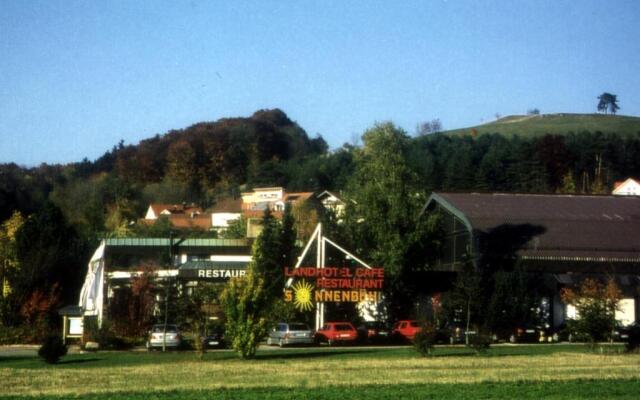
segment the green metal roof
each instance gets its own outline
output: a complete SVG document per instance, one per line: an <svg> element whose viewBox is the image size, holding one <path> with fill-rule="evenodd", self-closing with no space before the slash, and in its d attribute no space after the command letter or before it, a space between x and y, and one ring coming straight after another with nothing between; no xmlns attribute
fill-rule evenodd
<svg viewBox="0 0 640 400"><path fill-rule="evenodd" d="M245 247L251 245L248 239L227 239L191 238L187 239L173 238L173 246L188 247ZM105 240L106 246L111 247L168 247L170 243L170 238L107 238Z"/></svg>
<svg viewBox="0 0 640 400"><path fill-rule="evenodd" d="M219 261L201 260L196 261L190 261L180 266L178 270L186 270L193 269L197 270L202 269L219 269L223 268L228 269L246 269L249 262L247 261Z"/></svg>

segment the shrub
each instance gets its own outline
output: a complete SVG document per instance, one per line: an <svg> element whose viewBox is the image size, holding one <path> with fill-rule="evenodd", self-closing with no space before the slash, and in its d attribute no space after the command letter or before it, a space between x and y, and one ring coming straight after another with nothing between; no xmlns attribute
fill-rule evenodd
<svg viewBox="0 0 640 400"><path fill-rule="evenodd" d="M4 326L0 323L0 345L2 345L32 343L33 333L29 327L25 326L19 326L15 327L9 326Z"/></svg>
<svg viewBox="0 0 640 400"><path fill-rule="evenodd" d="M467 346L473 349L477 353L475 354L480 354L484 353L489 349L492 342L492 336L486 332L480 331L475 332L477 333L469 333L467 338L468 342Z"/></svg>
<svg viewBox="0 0 640 400"><path fill-rule="evenodd" d="M49 335L45 340L38 352L38 355L44 359L44 361L50 364L56 364L61 357L67 354L67 347L63 342L60 336L54 335Z"/></svg>
<svg viewBox="0 0 640 400"><path fill-rule="evenodd" d="M241 357L245 359L254 357L261 338L267 334L267 320L264 314L267 309L263 280L257 277L255 272L250 269L245 277L231 279L221 295L221 303L227 319L226 326L226 333L230 340L230 345Z"/></svg>
<svg viewBox="0 0 640 400"><path fill-rule="evenodd" d="M564 288L561 292L561 297L564 302L568 304L572 304L578 312L579 318L571 321L571 329L581 336L587 336L591 349L595 348L597 342L610 339L615 326L615 313L619 306L618 303L621 297L621 293L615 282L611 280L604 284L593 279L587 278L582 282L578 288Z"/></svg>
<svg viewBox="0 0 640 400"><path fill-rule="evenodd" d="M414 340L414 346L415 350L419 352L424 357L433 355L434 347L437 339L437 335L436 331L432 325L427 324L415 335Z"/></svg>

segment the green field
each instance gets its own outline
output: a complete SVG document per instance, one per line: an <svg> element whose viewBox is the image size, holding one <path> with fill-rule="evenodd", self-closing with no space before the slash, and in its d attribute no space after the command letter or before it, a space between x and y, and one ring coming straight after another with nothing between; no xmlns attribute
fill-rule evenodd
<svg viewBox="0 0 640 400"><path fill-rule="evenodd" d="M442 133L449 135L471 135L474 131L478 134L497 133L507 136L518 135L524 137L530 137L548 134L564 135L570 132L579 133L586 131L594 133L598 131L605 133L616 133L620 135L633 135L640 132L640 118L631 116L592 114L565 114L545 114L537 116L522 115L508 116L492 122L476 126L461 129L451 130Z"/></svg>
<svg viewBox="0 0 640 400"><path fill-rule="evenodd" d="M439 348L432 358L422 358L410 348L340 348L261 350L256 360L242 361L229 351L207 353L203 360L197 360L193 353L102 352L67 356L57 365L47 365L35 357L0 357L0 397L5 398L35 398L64 399L68 398L201 399L205 398L226 399L343 399L347 398L386 399L464 398L469 399L555 398L560 399L636 399L640 390L640 355L622 354L620 348L608 347L604 353L591 353L582 345L495 346L486 355L478 356L464 348Z"/></svg>

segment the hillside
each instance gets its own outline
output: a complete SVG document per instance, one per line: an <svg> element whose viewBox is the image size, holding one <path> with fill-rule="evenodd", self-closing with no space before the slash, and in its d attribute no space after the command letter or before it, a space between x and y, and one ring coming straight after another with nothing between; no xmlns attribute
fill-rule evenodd
<svg viewBox="0 0 640 400"><path fill-rule="evenodd" d="M256 179L268 169L267 164L272 165L299 157L321 154L327 150L327 145L321 137L311 139L298 124L290 120L284 112L278 109L257 111L249 118L226 118L213 122L202 122L181 130L173 130L165 134L142 140L139 144L125 146L121 144L94 162L88 169L90 173L115 171L121 176L136 182L159 182L168 175L193 186L204 185L214 185L222 181L240 184Z"/></svg>
<svg viewBox="0 0 640 400"><path fill-rule="evenodd" d="M640 117L614 115L557 113L559 114L527 115L516 115L504 117L495 121L467 128L445 131L444 134L459 136L492 133L497 133L507 136L519 135L525 137L534 137L549 134L564 135L571 132L578 133L584 131L610 133L616 133L622 135L631 135L640 132Z"/></svg>

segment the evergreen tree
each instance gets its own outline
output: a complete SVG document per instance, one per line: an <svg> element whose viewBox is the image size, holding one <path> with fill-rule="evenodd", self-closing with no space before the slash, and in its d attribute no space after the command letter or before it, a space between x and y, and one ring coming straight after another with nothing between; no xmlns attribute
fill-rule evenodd
<svg viewBox="0 0 640 400"><path fill-rule="evenodd" d="M271 298L281 297L284 284L283 263L281 232L281 228L279 223L273 216L269 208L266 208L263 215L262 222L262 230L255 242L253 246L253 262L256 272L264 281L264 289L266 294Z"/></svg>
<svg viewBox="0 0 640 400"><path fill-rule="evenodd" d="M282 257L281 260L281 271L284 267L288 267L292 268L296 263L298 254L297 253L298 250L296 246L296 242L297 234L295 226L296 221L295 220L292 213L291 207L287 204L283 217L280 238L280 245L281 247L280 252ZM284 276L281 281L284 285Z"/></svg>

